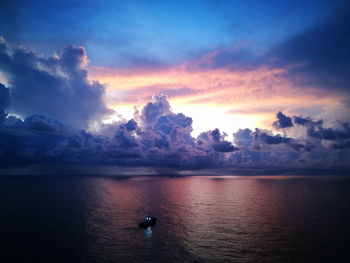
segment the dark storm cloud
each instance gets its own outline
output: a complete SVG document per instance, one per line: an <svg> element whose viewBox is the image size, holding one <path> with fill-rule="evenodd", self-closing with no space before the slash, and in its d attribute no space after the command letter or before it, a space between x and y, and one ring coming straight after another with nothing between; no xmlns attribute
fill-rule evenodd
<svg viewBox="0 0 350 263"><path fill-rule="evenodd" d="M87 58L84 49L70 46L59 54L48 57L40 56L34 52L25 48L9 49L5 41L0 40L0 69L8 78L9 88L0 83L0 167L33 164L84 164L101 165L107 164L123 166L144 166L160 168L165 167L173 169L232 168L236 167L253 168L290 168L349 167L349 154L350 126L346 123L341 124L340 128L324 127L324 122L307 117L297 116L289 117L281 112L277 112L277 121L272 125L278 129L283 129L283 135L259 128L254 130L242 129L233 134L233 141L229 140L227 135L218 129L203 132L196 138L192 136L192 118L182 113L174 113L166 95L156 95L140 110L135 112L134 118L130 120L101 125L99 129L93 132L81 129L105 115L108 111L103 101L104 87L98 83L88 81ZM288 129L305 129L307 136L303 138L294 138L287 136ZM7 116L8 111L22 114L21 118L14 116Z"/></svg>
<svg viewBox="0 0 350 263"><path fill-rule="evenodd" d="M217 143L216 143L212 145L212 146L214 150L214 151L219 152L232 152L238 149L239 148L234 147L231 142L225 141Z"/></svg>
<svg viewBox="0 0 350 263"><path fill-rule="evenodd" d="M283 143L288 144L290 143L292 139L290 138L285 137L278 134L276 135L270 135L266 133L262 132L260 133L258 133L259 139L263 142L267 144L279 144Z"/></svg>
<svg viewBox="0 0 350 263"><path fill-rule="evenodd" d="M332 148L337 149L346 149L350 148L350 140L346 141L345 141L338 143L336 143L332 144Z"/></svg>
<svg viewBox="0 0 350 263"><path fill-rule="evenodd" d="M291 117L285 116L293 120L294 125L301 126L306 128L306 134L311 138L317 139L321 141L325 141L332 142L329 148L338 150L350 148L350 123L339 123L341 128L324 127L324 120L315 120L309 117L295 116ZM306 151L311 151L313 147L320 147L320 142L318 142L318 145L311 145L315 143L315 139L311 142L308 142L307 145L301 146L300 145L300 149L304 149Z"/></svg>
<svg viewBox="0 0 350 263"><path fill-rule="evenodd" d="M291 127L293 126L292 119L289 117L283 114L282 112L278 112L276 115L277 119L278 120L274 122L273 125L275 128L280 129Z"/></svg>
<svg viewBox="0 0 350 263"><path fill-rule="evenodd" d="M255 131L248 129L240 129L235 133L233 135L235 144L241 147L241 150L234 152L231 156L231 162L238 166L245 167L253 167L257 168L262 167L300 167L300 161L306 155L305 146L305 142L300 141L284 136L278 134L274 135L271 131L259 129L255 129Z"/></svg>
<svg viewBox="0 0 350 263"><path fill-rule="evenodd" d="M227 135L216 129L201 133L196 139L191 135L192 129L192 119L181 113L173 113L165 95L156 95L141 111L135 113L135 118L128 121L102 125L97 132L91 133L84 130L76 130L69 126L41 115L33 115L28 117L23 121L13 116L8 116L0 125L0 166L27 164L108 164L124 166L135 166L168 167L172 169L191 169L236 167L251 168L304 168L327 167L347 167L344 161L349 144L349 124L343 124L343 129L325 128L317 122L308 118L298 117L309 121L304 125L307 130L308 138L296 139L267 130L259 129L241 129L233 134L233 142L227 141ZM332 139L329 146L322 145L322 141Z"/></svg>
<svg viewBox="0 0 350 263"><path fill-rule="evenodd" d="M316 127L314 126L308 129L308 133L310 136L324 140L328 140L335 141L341 140L350 139L350 130L348 122L343 124L343 129L325 128L321 126Z"/></svg>
<svg viewBox="0 0 350 263"><path fill-rule="evenodd" d="M40 56L33 51L23 47L14 48L12 49L8 48L4 40L0 40L0 71L8 77L12 104L11 105L11 112L19 114L24 117L34 114L42 114L61 121L78 128L86 127L91 122L98 121L111 111L107 108L104 101L105 87L99 83L88 81L87 58L85 51L82 47L76 47L70 46L65 49L59 54L47 57Z"/></svg>
<svg viewBox="0 0 350 263"><path fill-rule="evenodd" d="M322 120L316 121L313 120L309 117L304 118L304 117L299 116L295 116L293 117L293 121L296 125L307 126L311 126L309 125L315 126L319 126L323 124L323 122Z"/></svg>
<svg viewBox="0 0 350 263"><path fill-rule="evenodd" d="M142 161L142 165L185 167L200 168L201 166L210 167L223 161L221 152L231 152L236 149L230 143L225 141L221 138L216 138L221 136L219 131L211 131L204 133L208 136L204 138L200 135L197 140L191 136L192 128L192 119L181 113L176 114L172 112L166 96L162 95L153 96L153 102L148 103L143 109L138 117L139 129L136 129L136 132L139 137L141 148L144 153L145 157Z"/></svg>
<svg viewBox="0 0 350 263"><path fill-rule="evenodd" d="M350 124L348 123L340 123L341 127L340 129L338 128L334 128L324 127L324 121L322 120L313 120L312 118L308 117L294 116L293 121L295 125L305 126L307 129L307 133L309 136L323 140L327 140L334 141L350 139Z"/></svg>
<svg viewBox="0 0 350 263"><path fill-rule="evenodd" d="M319 86L331 89L335 88L340 90L349 91L350 85L350 36L350 5L347 1L343 1L343 3L337 11L332 14L324 21L304 32L271 49L268 57L273 57L277 58L276 66L283 66L295 64L300 65L288 75L292 77L300 76L294 79L301 85Z"/></svg>
<svg viewBox="0 0 350 263"><path fill-rule="evenodd" d="M278 134L274 134L270 131L257 128L256 127L255 131L248 129L240 129L235 133L233 134L234 138L234 143L237 145L247 149L249 148L257 150L270 149L269 147L275 145L281 145L289 147L297 151L305 150L306 146L305 144L297 140L287 136Z"/></svg>
<svg viewBox="0 0 350 263"><path fill-rule="evenodd" d="M26 118L23 124L23 127L29 130L32 130L40 132L53 132L55 133L60 132L64 132L66 129L66 127L58 121L46 118L45 116L39 115L33 115L27 118Z"/></svg>
<svg viewBox="0 0 350 263"><path fill-rule="evenodd" d="M238 150L239 148L234 146L231 142L226 141L225 139L227 135L225 134L221 134L220 130L216 128L217 129L211 130L213 131L204 132L199 135L197 139L197 143L201 148L206 147L208 147L212 149L216 152L226 153L228 152L232 152Z"/></svg>
<svg viewBox="0 0 350 263"><path fill-rule="evenodd" d="M124 126L128 131L132 131L136 130L137 126L137 124L135 120L129 120Z"/></svg>
<svg viewBox="0 0 350 263"><path fill-rule="evenodd" d="M132 166L146 166L184 168L184 167L197 168L219 166L224 165L225 161L224 154L239 150L232 143L225 140L225 136L218 129L204 133L208 136L203 141L203 137L196 139L191 136L192 128L192 119L181 113L176 114L172 111L165 95L158 95L153 97L153 101L147 104L140 113L135 113L135 118L126 122L103 125L99 131L94 134L81 130L76 130L57 121L41 115L33 115L28 117L23 121L13 116L7 117L0 127L0 145L1 165L5 165L25 163L81 163L104 164L114 164Z"/></svg>
<svg viewBox="0 0 350 263"><path fill-rule="evenodd" d="M9 89L4 86L4 85L0 83L0 122L4 121L7 115L7 113L6 111L10 105L10 100Z"/></svg>

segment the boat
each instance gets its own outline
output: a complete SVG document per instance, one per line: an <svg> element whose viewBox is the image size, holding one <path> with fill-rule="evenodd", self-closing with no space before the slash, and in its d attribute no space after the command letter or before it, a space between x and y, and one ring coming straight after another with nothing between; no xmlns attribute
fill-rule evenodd
<svg viewBox="0 0 350 263"><path fill-rule="evenodd" d="M147 216L144 221L139 224L139 227L144 228L151 227L149 226L154 226L156 224L157 218L152 216Z"/></svg>

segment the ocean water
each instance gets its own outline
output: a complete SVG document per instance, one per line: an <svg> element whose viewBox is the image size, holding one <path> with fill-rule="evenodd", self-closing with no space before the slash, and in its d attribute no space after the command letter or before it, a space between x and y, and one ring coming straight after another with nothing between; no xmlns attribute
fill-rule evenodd
<svg viewBox="0 0 350 263"><path fill-rule="evenodd" d="M158 177L125 177L121 178L81 176L26 176L22 177L0 177L0 262L216 262L350 262L350 177L321 176L317 177L289 176L226 176ZM139 229L138 224L147 214L158 217L158 224L150 229Z"/></svg>

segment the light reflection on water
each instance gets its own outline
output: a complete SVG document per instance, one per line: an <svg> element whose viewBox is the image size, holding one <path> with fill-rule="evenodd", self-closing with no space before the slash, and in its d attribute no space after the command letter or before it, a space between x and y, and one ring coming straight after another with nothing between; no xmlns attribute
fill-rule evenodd
<svg viewBox="0 0 350 263"><path fill-rule="evenodd" d="M345 262L350 255L347 245L350 241L350 228L348 223L350 219L350 179L346 177L299 177L281 176L247 177L231 176L166 178L148 177L123 178L81 177L48 177L0 178L0 203L2 211L1 224L1 244L6 256L21 258L26 261L41 262L306 262ZM139 229L138 224L148 215L157 216L157 225L147 229Z"/></svg>
<svg viewBox="0 0 350 263"><path fill-rule="evenodd" d="M153 228L149 227L144 231L145 237L150 238L152 237L152 229Z"/></svg>

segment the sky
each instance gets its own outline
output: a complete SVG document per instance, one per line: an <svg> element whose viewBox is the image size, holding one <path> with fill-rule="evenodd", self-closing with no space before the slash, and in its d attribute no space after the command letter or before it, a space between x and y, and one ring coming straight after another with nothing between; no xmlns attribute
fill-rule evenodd
<svg viewBox="0 0 350 263"><path fill-rule="evenodd" d="M271 0L253 1L216 0L200 1L114 1L70 0L66 1L18 0L5 0L0 3L0 151L2 166L61 163L122 165L130 167L134 166L171 167L178 169L195 169L215 167L276 168L283 167L313 169L321 166L330 169L348 169L350 141L350 102L349 98L350 80L350 5L345 1L275 1Z"/></svg>

